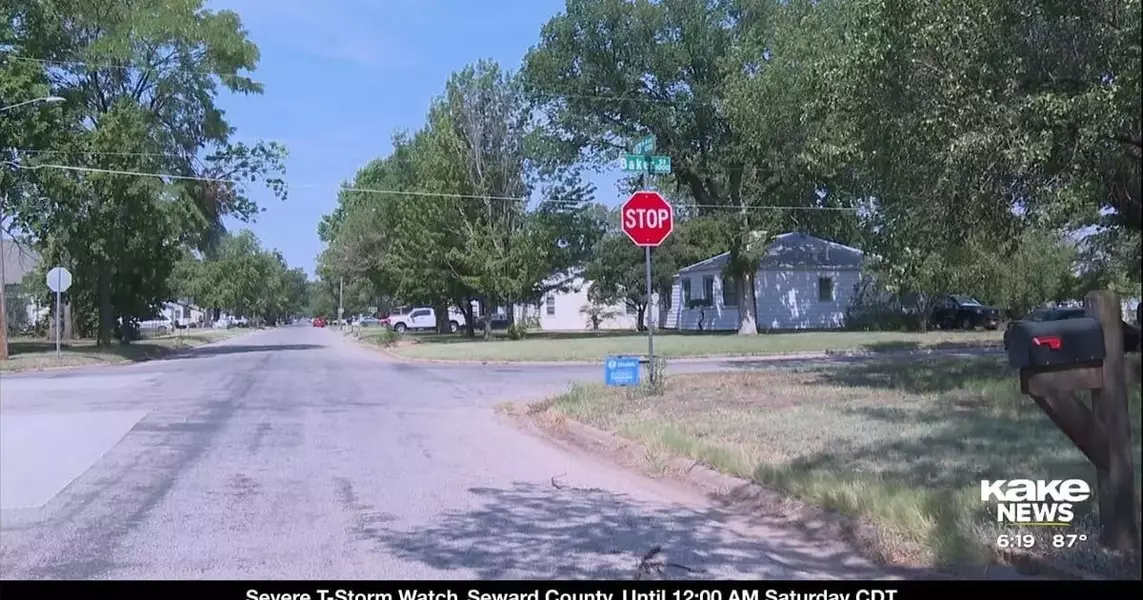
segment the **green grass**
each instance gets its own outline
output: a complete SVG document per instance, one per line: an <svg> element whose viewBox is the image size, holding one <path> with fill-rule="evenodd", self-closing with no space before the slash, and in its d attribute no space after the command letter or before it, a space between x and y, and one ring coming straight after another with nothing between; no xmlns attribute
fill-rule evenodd
<svg viewBox="0 0 1143 600"><path fill-rule="evenodd" d="M1001 343L1002 333L994 331L962 332L901 333L897 332L822 332L776 333L747 336L719 333L700 334L657 331L655 338L656 354L666 358L720 356L745 356L835 350L890 351L970 346L995 346ZM416 334L403 336L412 343L402 343L393 347L392 352L408 358L442 360L519 361L595 361L614 354L644 355L647 350L646 336L627 331L615 332L534 332L523 340L509 340L500 334L492 341L473 340L460 335ZM380 335L371 332L361 334L364 341L377 341Z"/></svg>
<svg viewBox="0 0 1143 600"><path fill-rule="evenodd" d="M1014 529L999 527L988 507L978 500L980 479L1062 479L1079 477L1095 485L1095 472L1085 458L1039 408L1019 391L1017 378L1000 359L932 357L917 361L872 361L862 364L798 370L772 370L668 377L664 396L652 397L599 386L580 387L541 406L536 416L563 416L607 430L647 446L649 457L678 456L698 460L724 472L752 480L801 500L872 524L879 533L865 550L889 562L929 566L981 565L992 559L997 533ZM1080 506L1072 533L1085 533L1090 539L1069 550L1039 549L1085 569L1119 573L1123 564L1097 548L1092 501ZM1139 457L1140 392L1137 375L1129 398L1136 461ZM1056 530L1032 530L1042 546ZM1139 374L1137 355L1128 367Z"/></svg>
<svg viewBox="0 0 1143 600"><path fill-rule="evenodd" d="M104 347L96 346L94 340L84 339L71 341L62 346L60 356L56 356L54 340L20 337L9 339L9 359L0 362L0 372L15 372L67 367L74 367L144 361L160 358L176 350L193 347L234 337L253 330L239 329L205 329L183 330L167 335L148 338L126 345L117 343Z"/></svg>

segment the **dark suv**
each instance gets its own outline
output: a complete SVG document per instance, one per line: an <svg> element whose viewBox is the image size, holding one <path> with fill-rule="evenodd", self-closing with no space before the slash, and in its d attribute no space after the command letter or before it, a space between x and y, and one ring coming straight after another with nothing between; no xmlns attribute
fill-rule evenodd
<svg viewBox="0 0 1143 600"><path fill-rule="evenodd" d="M939 329L952 329L956 328L970 330L980 327L991 330L997 329L1004 316L1000 309L987 306L971 296L959 294L955 294L944 297L938 304L932 314L931 323Z"/></svg>

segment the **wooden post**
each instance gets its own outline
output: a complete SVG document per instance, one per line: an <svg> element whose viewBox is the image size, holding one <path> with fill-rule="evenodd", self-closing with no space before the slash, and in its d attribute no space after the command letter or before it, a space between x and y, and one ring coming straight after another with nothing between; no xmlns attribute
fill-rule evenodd
<svg viewBox="0 0 1143 600"><path fill-rule="evenodd" d="M1097 466L1097 492L1101 530L1101 544L1111 549L1139 556L1140 517L1139 504L1136 499L1127 391L1126 361L1121 320L1122 309L1117 295L1108 291L1093 291L1086 296L1084 304L1086 313L1100 321L1105 345L1105 357L1103 361L1103 388L1092 391L1092 417L1106 437L1108 462L1105 470Z"/></svg>

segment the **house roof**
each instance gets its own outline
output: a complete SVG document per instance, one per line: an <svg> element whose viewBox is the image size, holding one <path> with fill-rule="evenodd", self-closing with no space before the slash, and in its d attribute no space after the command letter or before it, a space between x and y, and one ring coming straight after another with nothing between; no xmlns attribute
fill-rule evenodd
<svg viewBox="0 0 1143 600"><path fill-rule="evenodd" d="M826 268L855 269L860 267L864 256L862 250L799 232L790 232L777 235L766 249L760 262L759 269L771 270L780 269ZM680 269L679 274L720 269L724 267L729 260L729 251Z"/></svg>
<svg viewBox="0 0 1143 600"><path fill-rule="evenodd" d="M9 239L0 240L0 253L2 251L3 285L20 284L26 274L35 270L40 262L40 256L26 245L17 243Z"/></svg>

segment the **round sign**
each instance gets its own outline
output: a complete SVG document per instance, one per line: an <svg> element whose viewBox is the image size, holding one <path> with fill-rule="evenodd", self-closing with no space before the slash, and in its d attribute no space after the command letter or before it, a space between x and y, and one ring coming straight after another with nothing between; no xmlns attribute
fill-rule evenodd
<svg viewBox="0 0 1143 600"><path fill-rule="evenodd" d="M60 267L54 267L47 273L46 280L47 285L50 290L55 293L59 293L66 292L72 283L72 275L66 268Z"/></svg>
<svg viewBox="0 0 1143 600"><path fill-rule="evenodd" d="M655 247L661 245L673 230L673 207L657 191L637 191L624 204L621 210L622 230L638 247Z"/></svg>

